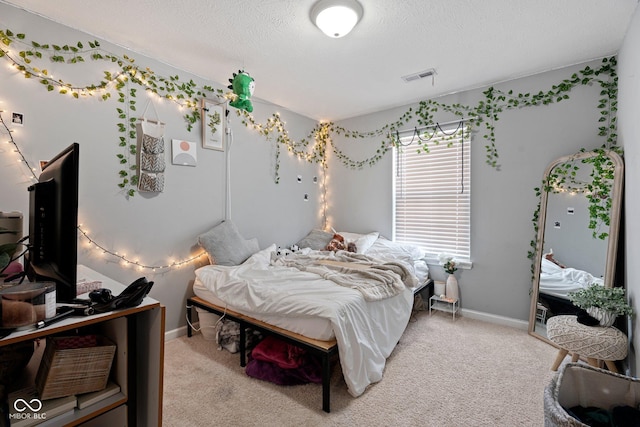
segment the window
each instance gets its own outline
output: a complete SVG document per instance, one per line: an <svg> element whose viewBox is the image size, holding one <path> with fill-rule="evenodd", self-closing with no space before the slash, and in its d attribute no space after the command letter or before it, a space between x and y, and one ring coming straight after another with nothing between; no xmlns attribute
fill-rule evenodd
<svg viewBox="0 0 640 427"><path fill-rule="evenodd" d="M449 127L438 126L410 134L400 135L401 147L394 150L394 240L419 246L427 252L429 258L445 253L452 255L460 262L470 261L470 197L471 193L470 166L470 129L461 122Z"/></svg>

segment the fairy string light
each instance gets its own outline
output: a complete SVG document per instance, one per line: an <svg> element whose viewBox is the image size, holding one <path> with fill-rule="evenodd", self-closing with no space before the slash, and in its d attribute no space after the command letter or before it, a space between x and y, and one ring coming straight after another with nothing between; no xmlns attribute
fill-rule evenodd
<svg viewBox="0 0 640 427"><path fill-rule="evenodd" d="M125 54L120 55L108 52L102 48L97 40L61 45L32 41L27 43L25 34L15 33L8 29L0 31L0 58L8 62L9 67L24 77L38 83L49 92L56 93L76 99L98 96L103 102L114 98L118 104L116 110L118 119L116 124L119 132L118 143L119 151L116 156L119 167L117 171L119 178L118 186L127 198L132 197L137 193L138 175L134 172L137 168L136 119L133 114L136 110L138 92L140 88L157 102L164 101L174 103L181 112L186 123L187 130L191 131L194 125L201 118L200 99L215 97L221 99L226 96L222 90L208 85L199 86L191 79L185 82L178 75L165 77L157 74L149 68L136 65L135 59ZM86 85L73 84L53 76L44 62L59 64L76 64L85 63L90 60L108 63L108 69L103 71L101 76L94 78L94 82Z"/></svg>
<svg viewBox="0 0 640 427"><path fill-rule="evenodd" d="M143 263L137 260L130 259L125 255L119 253L108 249L101 244L95 241L82 227L82 225L78 225L77 229L86 240L88 244L100 251L118 259L125 266L129 265L134 266L140 270L147 269L155 272L158 270L168 270L182 267L198 260L205 256L206 252L204 251L183 260L170 262L163 265L152 265ZM29 170L34 180L37 180L38 178L35 172L35 168L31 167L27 159L14 139L12 130L10 129L2 116L3 110L0 110L0 124L9 136L9 143L13 145L15 151L19 156L21 160Z"/></svg>
<svg viewBox="0 0 640 427"><path fill-rule="evenodd" d="M410 122L416 121L418 126L433 125L435 113L440 112L466 118L473 132L484 126L482 137L486 140L486 164L499 169L496 141L496 123L505 110L558 103L568 99L572 89L578 86L597 84L603 89L597 107L600 112L598 134L605 139L606 148L614 148L616 144L617 79L616 72L617 58L603 58L601 66L595 70L588 66L545 91L521 93L490 87L483 92L483 97L476 105L448 104L432 99L419 102L417 108L411 107L396 120L373 131L364 132L346 129L333 123L319 123L301 140L295 141L290 137L284 122L276 113L262 125L247 111L237 111L242 123L268 139L274 135L278 145L277 156L281 145L294 155L309 162L320 163L326 166L328 151L334 152L335 158L348 168L356 169L377 164L394 145L394 132ZM0 55L27 78L37 80L49 90L77 98L100 90L104 101L110 97L110 89L114 89L123 108L118 108L120 143L124 152L117 156L122 167L118 172L122 180L118 185L127 197L133 196L136 190L135 179L124 166L134 167L135 148L131 142L135 127L127 110L136 110L136 87L129 87L128 83L141 87L150 94L177 104L181 110L186 108L185 120L189 131L200 118L199 99L211 95L224 98L230 95L207 85L200 87L192 80L184 81L178 75L163 77L147 67L137 66L133 57L110 53L103 49L97 40L61 46L33 41L27 43L26 34L17 34L8 29L0 32ZM36 61L46 59L55 63L78 64L88 59L107 62L118 71L105 71L99 82L85 87L77 87L52 77L45 68L33 66ZM332 144L332 134L350 139L375 138L381 139L373 154L365 159L354 159ZM279 181L279 157L277 157L275 170L276 182ZM13 54L8 48L13 44L20 46L17 54Z"/></svg>
<svg viewBox="0 0 640 427"><path fill-rule="evenodd" d="M120 260L122 264L134 266L139 269L149 269L155 272L157 270L164 270L178 268L196 261L197 261L207 254L203 251L189 258L184 259L180 261L174 261L164 265L147 265L137 260L133 260L122 254L109 250L97 242L79 225L78 229L82 235L87 241L88 243L104 253Z"/></svg>

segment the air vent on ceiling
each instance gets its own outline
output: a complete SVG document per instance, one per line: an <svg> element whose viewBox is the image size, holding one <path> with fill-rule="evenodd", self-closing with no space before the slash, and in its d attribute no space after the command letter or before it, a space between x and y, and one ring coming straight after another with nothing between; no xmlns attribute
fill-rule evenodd
<svg viewBox="0 0 640 427"><path fill-rule="evenodd" d="M435 69L430 69L426 70L411 74L403 76L402 77L402 78L406 83L425 78L430 77L432 78L432 84L433 82L433 78L435 74L436 74Z"/></svg>

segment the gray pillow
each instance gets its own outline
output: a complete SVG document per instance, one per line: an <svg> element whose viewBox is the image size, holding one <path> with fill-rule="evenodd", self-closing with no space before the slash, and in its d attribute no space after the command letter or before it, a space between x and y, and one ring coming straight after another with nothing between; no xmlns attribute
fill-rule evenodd
<svg viewBox="0 0 640 427"><path fill-rule="evenodd" d="M333 237L334 233L316 229L314 229L306 236L296 244L301 248L310 248L314 250L324 250Z"/></svg>
<svg viewBox="0 0 640 427"><path fill-rule="evenodd" d="M259 251L259 245L257 239L245 240L231 221L227 220L222 222L205 233L198 237L198 244L204 248L208 254L211 264L232 266L241 264L250 256Z"/></svg>

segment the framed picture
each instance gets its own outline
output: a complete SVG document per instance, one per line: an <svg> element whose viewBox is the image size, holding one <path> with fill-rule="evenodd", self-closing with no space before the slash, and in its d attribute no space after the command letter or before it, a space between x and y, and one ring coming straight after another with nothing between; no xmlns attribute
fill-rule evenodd
<svg viewBox="0 0 640 427"><path fill-rule="evenodd" d="M18 126L23 126L24 124L24 116L22 113L16 112L12 112L12 114L11 121L13 125Z"/></svg>
<svg viewBox="0 0 640 427"><path fill-rule="evenodd" d="M202 113L201 118L202 124L203 148L224 151L225 119L226 101L221 102L207 99L202 99Z"/></svg>
<svg viewBox="0 0 640 427"><path fill-rule="evenodd" d="M174 165L189 166L196 166L197 162L197 158L196 143L177 139L172 139L172 162Z"/></svg>

